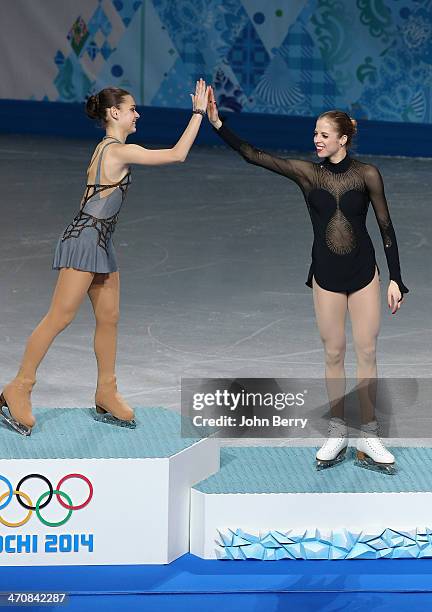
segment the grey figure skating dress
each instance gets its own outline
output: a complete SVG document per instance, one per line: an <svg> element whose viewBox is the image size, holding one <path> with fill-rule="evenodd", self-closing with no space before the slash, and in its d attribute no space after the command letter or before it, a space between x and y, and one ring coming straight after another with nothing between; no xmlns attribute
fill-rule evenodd
<svg viewBox="0 0 432 612"><path fill-rule="evenodd" d="M118 267L112 237L121 207L131 180L130 169L118 183L110 184L101 184L101 165L104 152L109 145L119 141L111 137L106 137L102 140L109 140L100 150L96 176L94 184L87 184L80 210L73 220L66 228L60 237L55 250L52 267L54 269L67 268L71 267L75 269L99 273L108 273L117 271ZM109 190L108 195L103 194Z"/></svg>

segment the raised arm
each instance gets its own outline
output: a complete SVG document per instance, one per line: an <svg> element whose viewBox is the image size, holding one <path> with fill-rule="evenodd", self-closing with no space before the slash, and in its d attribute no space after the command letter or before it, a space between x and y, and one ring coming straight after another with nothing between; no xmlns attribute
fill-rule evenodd
<svg viewBox="0 0 432 612"><path fill-rule="evenodd" d="M301 160L281 158L263 151L253 146L240 138L220 120L214 95L213 89L210 88L207 112L210 122L216 132L230 147L236 151L249 163L262 167L293 180L303 188L309 182L312 175L313 165L311 162Z"/></svg>
<svg viewBox="0 0 432 612"><path fill-rule="evenodd" d="M385 195L383 181L380 172L375 166L368 164L365 169L365 179L370 198L381 234L390 275L390 280L395 282L399 289L401 296L397 299L402 299L404 293L408 293L408 289L402 282L397 242Z"/></svg>
<svg viewBox="0 0 432 612"><path fill-rule="evenodd" d="M126 166L130 164L155 165L160 165L180 162L184 162L194 142L199 130L206 109L209 89L201 78L196 84L195 96L191 94L194 113L182 135L176 144L171 148L154 150L145 148L139 145L132 144L115 146L115 155L116 161Z"/></svg>

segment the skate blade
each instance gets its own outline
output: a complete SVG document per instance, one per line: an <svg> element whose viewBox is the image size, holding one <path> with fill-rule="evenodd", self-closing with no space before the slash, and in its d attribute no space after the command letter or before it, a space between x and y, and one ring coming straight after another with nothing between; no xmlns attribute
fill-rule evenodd
<svg viewBox="0 0 432 612"><path fill-rule="evenodd" d="M32 428L20 423L13 418L6 403L0 406L0 419L5 423L12 429L25 436L30 436L31 434Z"/></svg>
<svg viewBox="0 0 432 612"><path fill-rule="evenodd" d="M381 473L388 475L395 475L397 472L395 464L390 464L378 463L374 461L368 456L365 454L360 458L357 453L355 456L354 465L362 468Z"/></svg>
<svg viewBox="0 0 432 612"><path fill-rule="evenodd" d="M346 453L347 447L343 448L334 459L328 461L324 460L316 459L316 470L319 471L333 467L344 461L346 457Z"/></svg>
<svg viewBox="0 0 432 612"><path fill-rule="evenodd" d="M128 421L128 420L119 419L106 411L100 407L96 407L96 409L93 413L93 418L97 421L112 425L133 429L137 428L136 427L136 421L132 420Z"/></svg>

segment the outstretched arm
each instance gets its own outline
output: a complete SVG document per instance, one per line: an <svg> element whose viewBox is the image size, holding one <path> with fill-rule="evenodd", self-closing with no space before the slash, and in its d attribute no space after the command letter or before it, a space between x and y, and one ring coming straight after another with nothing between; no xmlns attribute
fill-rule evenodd
<svg viewBox="0 0 432 612"><path fill-rule="evenodd" d="M402 282L397 242L384 191L384 184L379 170L374 165L367 165L365 172L365 179L371 201L381 234L390 275L390 283L388 293L389 306L393 313L399 308L403 298L403 293L408 293L408 289ZM392 280L396 285L392 285ZM394 305L390 304L393 300Z"/></svg>
<svg viewBox="0 0 432 612"><path fill-rule="evenodd" d="M118 162L126 166L130 164L155 165L160 165L180 162L184 162L197 136L204 114L194 113L191 118L188 125L179 140L172 148L168 149L151 150L135 144L123 145L116 146L113 150L113 154ZM191 94L193 105L193 111L197 110L205 112L207 105L207 101L209 89L201 78L196 84L195 96Z"/></svg>
<svg viewBox="0 0 432 612"><path fill-rule="evenodd" d="M260 166L293 180L303 187L310 180L313 164L307 161L283 158L269 154L253 146L247 142L242 140L220 120L213 90L211 87L210 89L207 113L211 124L220 137L232 148L236 151L249 163Z"/></svg>

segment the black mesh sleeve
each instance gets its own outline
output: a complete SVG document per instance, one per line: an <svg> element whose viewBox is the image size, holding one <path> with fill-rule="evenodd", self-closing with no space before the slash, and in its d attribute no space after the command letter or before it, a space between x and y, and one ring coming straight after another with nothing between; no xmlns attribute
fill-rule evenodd
<svg viewBox="0 0 432 612"><path fill-rule="evenodd" d="M374 165L367 165L365 172L365 179L371 201L381 234L391 280L393 280L397 283L402 294L409 292L408 288L402 283L397 242L384 191L383 181L379 171Z"/></svg>
<svg viewBox="0 0 432 612"><path fill-rule="evenodd" d="M312 162L302 160L281 158L265 152L240 139L236 134L223 123L219 129L213 128L216 133L233 149L239 153L248 163L262 167L293 180L303 188L311 179L313 171L313 166Z"/></svg>

